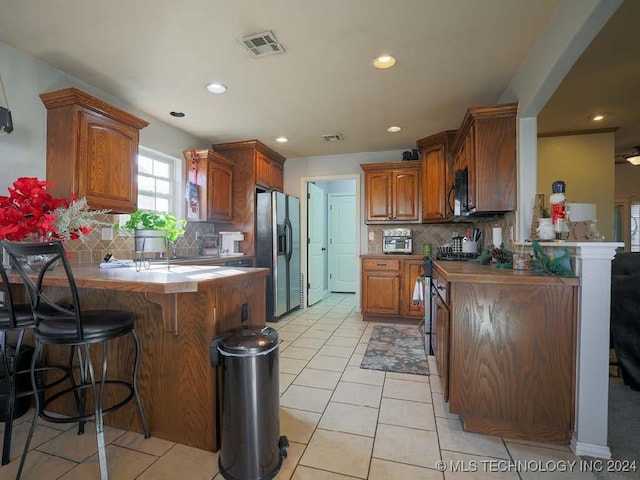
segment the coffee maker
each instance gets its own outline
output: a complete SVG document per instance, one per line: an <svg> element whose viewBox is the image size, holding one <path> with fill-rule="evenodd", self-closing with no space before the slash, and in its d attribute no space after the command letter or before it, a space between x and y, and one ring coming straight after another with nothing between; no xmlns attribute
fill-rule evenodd
<svg viewBox="0 0 640 480"><path fill-rule="evenodd" d="M220 256L241 256L245 254L239 251L239 242L244 240L244 233L237 231L235 232L219 232L220 244Z"/></svg>

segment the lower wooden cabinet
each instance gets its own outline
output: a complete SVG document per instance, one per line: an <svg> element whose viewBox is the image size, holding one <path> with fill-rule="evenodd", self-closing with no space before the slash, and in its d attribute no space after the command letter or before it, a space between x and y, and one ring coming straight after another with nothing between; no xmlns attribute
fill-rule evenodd
<svg viewBox="0 0 640 480"><path fill-rule="evenodd" d="M382 317L412 319L418 321L424 317L424 305L413 304L413 295L416 279L423 274L422 261L422 256L367 255L362 257L362 313L364 317L371 316L376 318Z"/></svg>
<svg viewBox="0 0 640 480"><path fill-rule="evenodd" d="M467 267L464 279L448 273L448 301L437 300L435 306L435 355L445 397L448 391L449 411L460 416L465 430L483 434L553 443L568 444L574 424L578 279L536 276L520 271L476 275Z"/></svg>
<svg viewBox="0 0 640 480"><path fill-rule="evenodd" d="M444 279L437 271L434 271L432 279L433 290L431 294L432 343L438 372L441 380L442 390L445 402L449 400L449 368L450 346L450 310L448 299L449 284Z"/></svg>

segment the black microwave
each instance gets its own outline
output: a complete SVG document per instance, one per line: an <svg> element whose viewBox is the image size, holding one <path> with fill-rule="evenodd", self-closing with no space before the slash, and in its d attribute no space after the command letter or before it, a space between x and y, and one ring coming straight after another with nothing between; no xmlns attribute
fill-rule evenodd
<svg viewBox="0 0 640 480"><path fill-rule="evenodd" d="M465 216L473 213L473 209L469 206L468 185L468 168L455 171L454 194L455 192L454 213L455 216Z"/></svg>

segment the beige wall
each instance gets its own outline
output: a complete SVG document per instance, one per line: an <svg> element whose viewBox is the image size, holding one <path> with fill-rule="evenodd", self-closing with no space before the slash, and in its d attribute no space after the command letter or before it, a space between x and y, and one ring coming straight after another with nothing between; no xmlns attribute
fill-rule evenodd
<svg viewBox="0 0 640 480"><path fill-rule="evenodd" d="M615 153L614 142L614 133L600 133L594 134L538 138L537 191L545 194L545 203L548 207L552 181L561 180L566 182L566 197L568 202L596 204L598 224L598 231L605 236L605 240L613 241L613 213L615 177L614 158Z"/></svg>
<svg viewBox="0 0 640 480"><path fill-rule="evenodd" d="M634 202L640 202L640 166L636 166L626 163L624 164L615 165L615 195L633 195L632 200Z"/></svg>

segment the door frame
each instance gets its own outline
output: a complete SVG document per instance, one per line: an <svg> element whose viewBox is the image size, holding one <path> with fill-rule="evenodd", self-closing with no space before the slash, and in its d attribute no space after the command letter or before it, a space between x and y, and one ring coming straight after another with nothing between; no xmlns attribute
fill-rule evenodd
<svg viewBox="0 0 640 480"><path fill-rule="evenodd" d="M358 225L356 229L356 255L359 259L361 252L361 231L363 226L361 219L361 175L356 174L335 175L304 177L300 177L300 188L301 232L304 232L304 238L301 239L304 246L301 250L301 264L304 282L303 295L303 304L300 308L307 308L307 296L308 270L307 266L308 258L308 246L306 238L308 225L307 210L306 183L310 182L343 180L350 179L355 181L356 218L358 219ZM361 285L361 269L358 269L356 277L356 299L357 311L360 311Z"/></svg>

